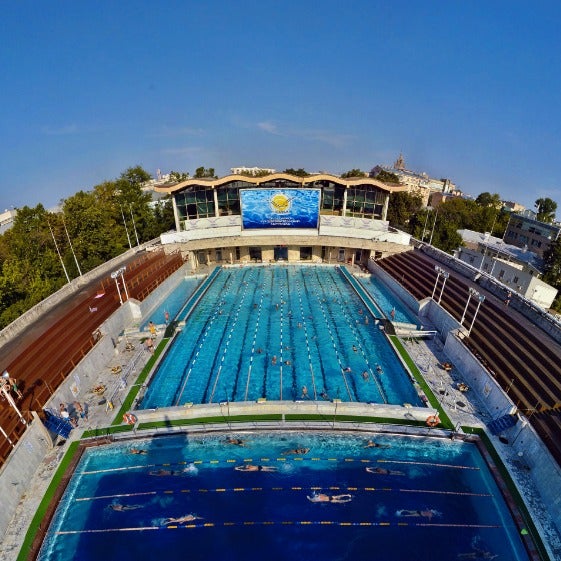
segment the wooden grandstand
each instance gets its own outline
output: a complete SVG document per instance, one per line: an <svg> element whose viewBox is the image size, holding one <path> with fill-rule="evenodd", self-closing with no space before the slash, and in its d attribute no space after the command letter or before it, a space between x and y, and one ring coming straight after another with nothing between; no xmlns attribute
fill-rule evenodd
<svg viewBox="0 0 561 561"><path fill-rule="evenodd" d="M480 308L471 333L463 342L494 377L522 413L526 416L557 462L561 465L561 349L560 345L518 313L493 296L486 294L487 298ZM378 264L418 300L431 297L437 276L434 265L442 265L417 250L413 250L378 260ZM456 319L460 321L466 305L469 287L474 287L482 293L482 289L450 269L449 275L440 305ZM477 299L471 298L466 315L469 326L477 307Z"/></svg>
<svg viewBox="0 0 561 561"><path fill-rule="evenodd" d="M32 411L41 412L51 396L81 360L95 345L99 336L98 327L121 305L115 281L108 275L100 282L92 283L66 299L19 338L21 343L3 358L3 366L17 381L24 397L16 402L27 423L32 421ZM126 284L129 297L141 301L184 263L180 253L167 254L162 250L138 253L126 265ZM26 426L6 401L0 401L0 425L14 445L26 430ZM5 437L0 437L0 466L4 463L13 448ZM126 297L121 289L123 301Z"/></svg>

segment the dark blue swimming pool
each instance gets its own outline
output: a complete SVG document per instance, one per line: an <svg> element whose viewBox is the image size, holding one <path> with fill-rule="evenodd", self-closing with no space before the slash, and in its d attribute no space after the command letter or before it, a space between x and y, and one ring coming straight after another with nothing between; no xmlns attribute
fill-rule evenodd
<svg viewBox="0 0 561 561"><path fill-rule="evenodd" d="M68 559L116 561L124 558L151 561L160 557L196 560L226 559L230 561L318 559L325 561L347 559L351 560L418 561L493 558L515 561L528 559L514 522L485 463L474 444L421 437L375 436L376 447L368 447L368 435L275 433L226 436L172 436L89 449L81 461L61 503L39 557L41 561L59 561ZM238 471L242 466L262 466L256 471ZM133 448L146 453L131 454Z"/></svg>
<svg viewBox="0 0 561 561"><path fill-rule="evenodd" d="M312 399L317 400L338 398L344 401L422 405L408 375L380 329L378 322L338 268L325 266L285 266L224 268L217 274L205 295L187 318L185 328L176 339L159 366L140 407L148 408L227 401L235 401Z"/></svg>

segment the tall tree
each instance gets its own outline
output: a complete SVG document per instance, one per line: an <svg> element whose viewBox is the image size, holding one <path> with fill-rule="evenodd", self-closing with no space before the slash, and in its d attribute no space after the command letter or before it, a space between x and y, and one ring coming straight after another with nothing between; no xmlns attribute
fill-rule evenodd
<svg viewBox="0 0 561 561"><path fill-rule="evenodd" d="M411 217L421 209L422 205L422 196L418 194L412 194L405 192L397 192L392 194L389 201L387 218L391 226L405 228L409 222Z"/></svg>
<svg viewBox="0 0 561 561"><path fill-rule="evenodd" d="M535 206L537 210L537 220L543 222L548 223L552 223L555 218L555 214L557 207L557 203L551 199L546 197L547 198L540 198L535 201Z"/></svg>
<svg viewBox="0 0 561 561"><path fill-rule="evenodd" d="M359 169L355 168L341 174L340 178L346 178L363 177L367 177L367 173Z"/></svg>
<svg viewBox="0 0 561 561"><path fill-rule="evenodd" d="M492 194L488 192L481 192L474 201L480 206L485 207L491 207L499 210L502 206L502 202L499 194Z"/></svg>
<svg viewBox="0 0 561 561"><path fill-rule="evenodd" d="M370 176L384 183L389 184L400 184L399 177L395 173L389 172L381 168L374 168L373 172Z"/></svg>
<svg viewBox="0 0 561 561"><path fill-rule="evenodd" d="M302 168L295 169L293 168L286 168L282 173L288 174L300 177L306 177L310 175L307 171Z"/></svg>

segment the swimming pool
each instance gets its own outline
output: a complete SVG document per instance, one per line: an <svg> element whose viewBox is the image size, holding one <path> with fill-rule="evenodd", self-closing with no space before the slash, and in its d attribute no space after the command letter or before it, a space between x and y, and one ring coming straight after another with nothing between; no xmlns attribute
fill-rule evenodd
<svg viewBox="0 0 561 561"><path fill-rule="evenodd" d="M403 323L418 324L418 320L410 310L383 285L374 275L366 277L359 277L358 280L367 291L376 301L387 318ZM391 319L391 314L392 308L395 313L395 317Z"/></svg>
<svg viewBox="0 0 561 561"><path fill-rule="evenodd" d="M216 275L202 299L187 318L185 328L176 338L158 368L142 401L141 408L149 408L228 401L252 401L263 397L269 400L326 399L338 398L344 401L423 405L406 372L367 307L347 281L339 268L328 266L283 266L222 268Z"/></svg>
<svg viewBox="0 0 561 561"><path fill-rule="evenodd" d="M177 435L112 444L86 450L61 501L40 553L40 561L59 561L68 559L116 561L126 558L142 561L161 557L203 560L222 558L231 561L317 559L324 561L344 559L398 561L409 559L420 561L491 558L519 561L528 559L516 527L501 494L476 446L472 443L412 436L277 432L228 435ZM248 466L262 466L260 470L248 471ZM325 496L339 500L322 501Z"/></svg>
<svg viewBox="0 0 561 561"><path fill-rule="evenodd" d="M188 277L183 279L178 285L155 309L151 311L149 315L139 328L140 331L147 331L150 320L155 324L162 325L166 323L165 313L168 312L170 321L174 319L201 282L203 278L199 277Z"/></svg>

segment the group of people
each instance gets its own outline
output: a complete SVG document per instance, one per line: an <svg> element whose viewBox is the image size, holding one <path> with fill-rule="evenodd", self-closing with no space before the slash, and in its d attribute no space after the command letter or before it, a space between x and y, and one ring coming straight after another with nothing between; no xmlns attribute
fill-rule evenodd
<svg viewBox="0 0 561 561"><path fill-rule="evenodd" d="M18 399L22 399L23 395L18 386L17 380L9 375L9 374L6 370L0 378L0 388L7 393L13 391L17 398Z"/></svg>
<svg viewBox="0 0 561 561"><path fill-rule="evenodd" d="M71 413L65 403L60 403L59 408L59 416L63 419L69 421L73 427L77 427L79 419L83 419L87 421L87 412L84 406L78 401L74 401L72 404L72 408Z"/></svg>

